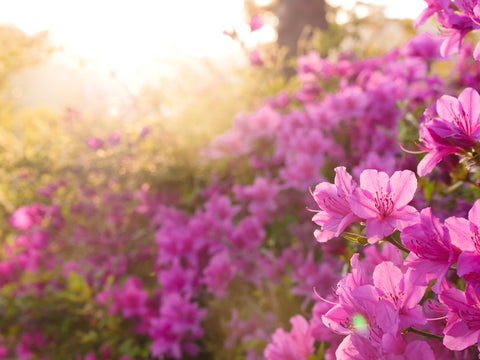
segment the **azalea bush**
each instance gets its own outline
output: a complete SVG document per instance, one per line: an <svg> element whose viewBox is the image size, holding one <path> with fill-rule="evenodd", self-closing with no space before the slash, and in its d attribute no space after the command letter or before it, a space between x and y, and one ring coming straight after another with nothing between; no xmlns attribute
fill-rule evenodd
<svg viewBox="0 0 480 360"><path fill-rule="evenodd" d="M18 191L16 197L7 191L2 202L4 218L0 271L0 358L37 359L227 359L468 359L477 357L480 331L480 187L479 158L480 110L478 50L463 38L478 26L476 1L431 1L415 25L419 25L435 13L443 29L443 39L422 33L379 56L363 58L351 52L323 58L315 50L297 57L297 75L289 81L269 65L264 50L253 52L251 74L261 82L262 96L242 100L253 107L235 115L231 126L207 142L188 139L155 121L119 124L103 118L101 130L91 131L96 120L73 108L62 114L44 113L50 132L57 134L55 144L35 138L36 130L21 135L30 140L5 162L5 182ZM253 17L250 31L259 30L263 20ZM213 111L214 115L225 114L226 106ZM179 122L188 111L176 113ZM27 143L38 144L33 152Z"/></svg>

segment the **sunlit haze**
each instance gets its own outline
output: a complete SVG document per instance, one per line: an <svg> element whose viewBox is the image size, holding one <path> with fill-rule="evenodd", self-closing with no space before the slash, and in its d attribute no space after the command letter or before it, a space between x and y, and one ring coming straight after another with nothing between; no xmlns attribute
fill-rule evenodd
<svg viewBox="0 0 480 360"><path fill-rule="evenodd" d="M13 25L30 34L45 30L49 32L52 43L63 48L62 52L57 53L55 61L78 64L80 59L87 67L103 74L114 73L130 83L142 83L147 79L168 73L169 68L163 64L182 58L228 56L234 62L245 56L239 51L239 45L222 32L234 28L241 34L248 34L249 30L242 0L135 0L85 0L81 1L65 0L16 0L5 3L0 14L0 23ZM386 5L386 16L415 18L426 5L422 0L405 0L401 2L390 0L364 0L368 2ZM245 37L246 45L253 46L259 42L267 42L275 39L275 33L272 27L268 25ZM354 4L355 0L327 0L333 5L341 5L348 8ZM267 4L272 0L257 0L257 4Z"/></svg>
<svg viewBox="0 0 480 360"><path fill-rule="evenodd" d="M133 1L93 0L73 1L51 0L20 0L9 2L8 6L4 6L0 15L0 22L12 24L29 33L48 30L55 45L63 45L65 52L78 55L88 60L100 60L104 64L112 66L114 70L129 70L153 60L174 53L183 53L195 56L215 55L227 53L235 50L236 46L229 38L222 34L222 30L243 24L243 15L242 0L209 0L195 1L189 0L161 1L141 0Z"/></svg>
<svg viewBox="0 0 480 360"><path fill-rule="evenodd" d="M407 18L414 19L420 14L423 9L427 7L426 2L422 0L404 0L400 1L390 0L364 0L363 3L367 3L384 7L385 9L385 15L390 18ZM334 6L340 6L346 9L351 9L358 0L327 0L328 3Z"/></svg>
<svg viewBox="0 0 480 360"><path fill-rule="evenodd" d="M148 0L124 1L102 0L67 1L63 0L15 0L2 7L0 14L0 22L12 24L29 33L45 30L49 31L54 42L63 45L66 51L87 58L101 59L115 67L127 68L142 64L147 59L165 56L173 52L177 52L195 56L213 56L237 50L237 45L221 32L234 26L238 28L245 26L244 21L243 0L178 0L174 1L162 0L154 1ZM426 6L422 0L405 0L401 2L389 0L371 0L367 2L385 5L387 15L391 17L407 17L414 18ZM351 7L355 0L329 0L330 4ZM269 33L259 35L267 38L272 37Z"/></svg>

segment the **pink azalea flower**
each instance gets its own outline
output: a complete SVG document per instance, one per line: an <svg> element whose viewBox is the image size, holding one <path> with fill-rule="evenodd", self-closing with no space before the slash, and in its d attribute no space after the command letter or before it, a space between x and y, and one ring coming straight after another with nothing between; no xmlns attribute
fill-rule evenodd
<svg viewBox="0 0 480 360"><path fill-rule="evenodd" d="M426 121L420 124L420 139L423 143L423 145L419 145L419 148L427 152L423 159L418 163L417 170L417 174L420 176L424 176L430 173L440 161L449 155L454 154L459 152L460 148L456 146L444 144L437 141L438 137L431 134L430 127L433 122L433 119L427 119Z"/></svg>
<svg viewBox="0 0 480 360"><path fill-rule="evenodd" d="M334 185L327 182L323 182L317 185L313 193L313 196L320 209L311 219L318 225L323 229L315 231L315 236L318 242L326 242L332 238L340 235L348 225L361 219L353 213L347 199L353 192L357 186L350 175L346 171L346 167L335 167L336 176Z"/></svg>
<svg viewBox="0 0 480 360"><path fill-rule="evenodd" d="M119 144L121 138L121 134L117 131L114 131L111 135L109 139L109 140L112 145L116 145Z"/></svg>
<svg viewBox="0 0 480 360"><path fill-rule="evenodd" d="M143 315L147 313L146 303L148 299L148 295L147 291L143 290L142 285L142 280L134 276L129 276L122 289L117 292L115 301L122 312L123 317L130 318L136 315Z"/></svg>
<svg viewBox="0 0 480 360"><path fill-rule="evenodd" d="M21 206L13 213L9 220L10 223L16 228L22 230L27 230L31 228L36 222L35 216L31 211L30 207L26 206Z"/></svg>
<svg viewBox="0 0 480 360"><path fill-rule="evenodd" d="M204 280L208 290L213 293L219 298L223 297L226 293L229 284L235 275L236 270L234 266L231 264L231 260L227 251L221 251L212 257L208 265L204 270Z"/></svg>
<svg viewBox="0 0 480 360"><path fill-rule="evenodd" d="M257 49L253 49L250 53L250 62L252 66L262 66L264 63L260 56L260 55Z"/></svg>
<svg viewBox="0 0 480 360"><path fill-rule="evenodd" d="M86 142L89 147L96 150L102 148L104 145L104 141L101 139L97 137L91 137Z"/></svg>
<svg viewBox="0 0 480 360"><path fill-rule="evenodd" d="M253 15L250 20L250 28L252 32L258 30L263 27L264 23L263 22L258 15Z"/></svg>
<svg viewBox="0 0 480 360"><path fill-rule="evenodd" d="M289 95L283 91L281 91L278 95L277 94L273 100L274 107L275 106L276 106L280 108L285 108L290 103L290 99L291 100Z"/></svg>
<svg viewBox="0 0 480 360"><path fill-rule="evenodd" d="M418 27L423 24L424 24L426 20L434 14L434 13L448 8L451 2L451 0L425 0L428 6L422 12L417 18L414 22L414 27Z"/></svg>
<svg viewBox="0 0 480 360"><path fill-rule="evenodd" d="M151 127L147 126L143 126L139 135L139 138L143 139L144 138L148 136L151 132L152 131Z"/></svg>
<svg viewBox="0 0 480 360"><path fill-rule="evenodd" d="M302 360L307 358L314 352L314 342L315 340L312 335L312 329L306 320L300 315L296 315L289 320L292 325L290 333L285 332L282 328L276 330L272 337L272 342L265 348L264 355L267 360Z"/></svg>
<svg viewBox="0 0 480 360"><path fill-rule="evenodd" d="M448 289L442 292L439 297L440 301L448 307L449 311L447 315L447 325L444 330L444 338L443 343L449 350L463 350L472 345L477 344L480 351L480 284L467 283L465 292L455 288Z"/></svg>
<svg viewBox="0 0 480 360"><path fill-rule="evenodd" d="M425 324L425 318L422 309L418 302L422 299L426 286L408 271L404 274L392 262L382 262L376 266L372 278L365 273L364 264L358 263L358 253L351 258L352 273L346 275L337 288L338 304L331 308L322 318L323 323L334 332L346 335L336 352L336 359L420 359L420 355L416 357L412 357L414 345L406 342L413 339L402 337L401 330L415 324ZM434 359L433 352L426 342L418 347L425 349L424 359Z"/></svg>
<svg viewBox="0 0 480 360"><path fill-rule="evenodd" d="M199 351L199 346L193 342L202 335L204 331L200 324L206 313L206 309L199 308L197 303L190 302L176 293L173 293L163 298L163 303L160 309L159 316L150 319L149 333L153 341L151 345L151 351L153 356L158 357L169 357L179 359L186 353L193 356L197 355Z"/></svg>
<svg viewBox="0 0 480 360"><path fill-rule="evenodd" d="M362 172L360 179L360 186L348 197L348 201L354 214L359 217L366 220L366 225L365 230L368 242L372 244L381 240L386 236L392 234L395 229L402 230L407 226L416 223L419 216L417 210L411 206L407 205L412 199L417 187L417 181L414 173L408 170L400 171L396 171L390 179L386 173L375 170L367 169Z"/></svg>
<svg viewBox="0 0 480 360"><path fill-rule="evenodd" d="M410 39L404 48L405 53L410 56L416 56L421 57L427 60L436 59L441 59L440 48L443 39L433 37L430 33L420 33Z"/></svg>
<svg viewBox="0 0 480 360"><path fill-rule="evenodd" d="M375 287L379 297L391 302L399 312L400 328L407 328L415 324L425 324L426 320L422 308L419 304L424 294L427 287L425 281L417 276L409 268L405 274L391 262L384 262L377 265L373 273L373 279Z"/></svg>
<svg viewBox="0 0 480 360"><path fill-rule="evenodd" d="M343 328L342 333L348 335L339 346L336 352L336 358L344 360L351 359L380 359L387 354L400 354L404 351L405 344L400 334L401 330L399 323L399 318L398 313L390 302L382 299L379 300L376 292L374 292L372 287L361 286L355 289L352 294L354 299L354 303L347 307L340 304L334 307L323 316L323 321L325 325L331 327L335 332ZM356 357L361 353L363 357Z"/></svg>
<svg viewBox="0 0 480 360"><path fill-rule="evenodd" d="M20 230L25 230L23 231L31 230L35 226L40 224L47 215L49 213L56 216L54 207L48 207L42 204L34 203L29 206L22 206L15 210L15 212L10 216L9 221L11 225ZM60 220L52 217L51 221L56 220Z"/></svg>
<svg viewBox="0 0 480 360"><path fill-rule="evenodd" d="M317 51L310 51L307 55L303 55L298 57L297 63L298 71L298 76L301 82L307 82L316 80L317 76L322 75L327 75L331 70L332 65L326 60L321 58Z"/></svg>
<svg viewBox="0 0 480 360"><path fill-rule="evenodd" d="M445 39L442 44L441 49L442 56L449 56L456 52L460 51L464 37L471 31L479 28L478 19L473 9L472 1L469 0L465 1L455 1L455 5L459 7L459 13L450 8L445 9L437 13L437 20L443 26L442 32ZM461 6L467 6L463 8L463 10Z"/></svg>
<svg viewBox="0 0 480 360"><path fill-rule="evenodd" d="M4 346L1 343L0 345L0 359L2 359L6 357L8 353L8 348Z"/></svg>
<svg viewBox="0 0 480 360"><path fill-rule="evenodd" d="M460 276L470 275L480 279L480 200L477 200L472 207L468 215L469 221L463 218L451 217L445 220L445 222L450 231L452 243L462 251L458 257L457 274Z"/></svg>
<svg viewBox="0 0 480 360"><path fill-rule="evenodd" d="M435 119L429 128L432 135L436 138L440 138L442 144L465 147L471 146L480 139L480 96L476 90L472 88L467 88L461 92L458 98L447 95L443 95L436 103L436 109L440 119Z"/></svg>
<svg viewBox="0 0 480 360"><path fill-rule="evenodd" d="M421 211L420 222L404 229L401 234L402 243L411 251L406 260L406 264L418 272L425 275L427 281L438 279L432 288L436 293L440 293L440 286L449 268L456 260L458 255L454 251L447 228L440 222L440 220L432 215L431 208L426 208Z"/></svg>

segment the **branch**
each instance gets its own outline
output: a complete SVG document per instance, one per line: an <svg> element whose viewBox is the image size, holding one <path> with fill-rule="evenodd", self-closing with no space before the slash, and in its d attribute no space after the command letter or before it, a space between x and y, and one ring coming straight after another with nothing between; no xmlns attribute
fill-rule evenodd
<svg viewBox="0 0 480 360"><path fill-rule="evenodd" d="M415 333L423 336L433 338L439 340L443 340L443 337L438 335L433 334L423 331L415 329L416 328L409 327L409 328L402 330L402 334L409 332Z"/></svg>
<svg viewBox="0 0 480 360"><path fill-rule="evenodd" d="M395 246L402 251L407 252L405 253L410 253L410 250L406 247L400 242L396 241L395 239L390 236L389 236L384 239L384 240L390 243Z"/></svg>

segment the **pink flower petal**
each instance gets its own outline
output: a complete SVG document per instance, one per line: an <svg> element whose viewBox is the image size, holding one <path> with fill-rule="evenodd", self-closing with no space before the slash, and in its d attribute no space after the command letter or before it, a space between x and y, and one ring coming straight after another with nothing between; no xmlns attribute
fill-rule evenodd
<svg viewBox="0 0 480 360"><path fill-rule="evenodd" d="M374 218L378 216L378 210L376 209L373 197L371 193L362 189L357 189L351 196L347 198L350 204L352 211L358 216L363 219Z"/></svg>
<svg viewBox="0 0 480 360"><path fill-rule="evenodd" d="M477 200L474 204L470 210L468 214L469 221L480 227L480 200Z"/></svg>
<svg viewBox="0 0 480 360"><path fill-rule="evenodd" d="M448 228L451 239L451 243L463 251L475 251L475 247L473 242L471 239L470 223L467 219L454 217L450 217L445 220L445 224Z"/></svg>
<svg viewBox="0 0 480 360"><path fill-rule="evenodd" d="M468 252L464 252L459 255L457 269L457 273L459 276L463 276L467 274L475 273L480 274L480 254L476 253Z"/></svg>
<svg viewBox="0 0 480 360"><path fill-rule="evenodd" d="M480 333L480 329L475 331L471 331L468 327L466 323L461 320L459 321L446 328L443 343L448 349L457 351L466 349L468 347L477 343Z"/></svg>
<svg viewBox="0 0 480 360"><path fill-rule="evenodd" d="M412 200L414 195L417 188L417 180L413 172L408 170L402 171L396 171L390 179L390 185L391 193L393 196L393 200L397 208L400 208L406 205Z"/></svg>
<svg viewBox="0 0 480 360"><path fill-rule="evenodd" d="M365 169L360 176L360 186L361 188L369 191L374 194L380 189L382 189L385 191L389 191L389 176L384 172L379 172L378 170L370 169Z"/></svg>

